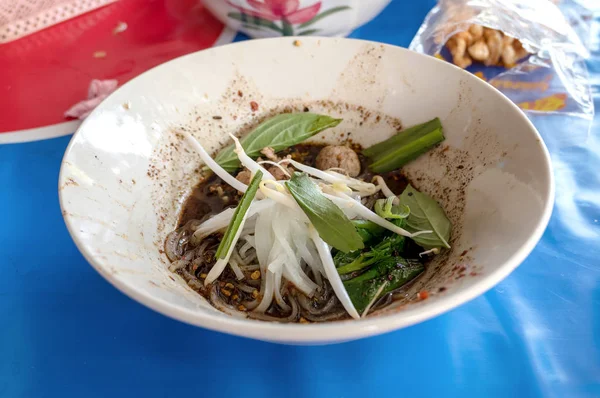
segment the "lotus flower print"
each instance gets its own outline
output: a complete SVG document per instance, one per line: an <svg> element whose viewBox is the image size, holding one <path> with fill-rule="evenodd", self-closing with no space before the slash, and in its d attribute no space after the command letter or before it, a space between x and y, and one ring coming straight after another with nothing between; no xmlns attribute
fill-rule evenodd
<svg viewBox="0 0 600 398"><path fill-rule="evenodd" d="M303 35L307 35L318 33L320 29L305 29L321 19L341 11L351 8L347 6L334 7L319 14L322 3L320 1L305 7L300 7L300 0L247 0L248 7L234 3L230 0L226 2L240 12L229 12L228 17L242 22L243 26L248 29L263 30L272 30L277 32L284 36Z"/></svg>

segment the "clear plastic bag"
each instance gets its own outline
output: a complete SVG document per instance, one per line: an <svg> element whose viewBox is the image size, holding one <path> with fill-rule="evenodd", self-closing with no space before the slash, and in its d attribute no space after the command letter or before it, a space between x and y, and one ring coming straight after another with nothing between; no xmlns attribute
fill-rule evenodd
<svg viewBox="0 0 600 398"><path fill-rule="evenodd" d="M474 24L501 31L506 35L516 38L531 55L511 68L473 64L466 69L487 80L532 116L539 115L557 114L579 117L591 121L594 113L594 108L585 60L589 55L586 45L589 35L589 17L586 7L576 0L562 0L557 6L551 0L440 0L438 4L430 11L410 45L411 50L448 59L445 44L454 34L465 31Z"/></svg>

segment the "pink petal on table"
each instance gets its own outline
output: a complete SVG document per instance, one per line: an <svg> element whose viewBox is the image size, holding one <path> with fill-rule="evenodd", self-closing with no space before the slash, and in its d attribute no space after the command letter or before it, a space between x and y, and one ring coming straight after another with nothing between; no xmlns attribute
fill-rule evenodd
<svg viewBox="0 0 600 398"><path fill-rule="evenodd" d="M118 87L118 80L99 80L95 79L91 81L88 91L88 99L81 101L74 105L65 112L63 116L68 117L82 119L86 118L92 111L98 105L110 94Z"/></svg>
<svg viewBox="0 0 600 398"><path fill-rule="evenodd" d="M118 85L118 81L113 79L111 80L101 80L93 79L90 84L88 91L88 99L91 99L97 96L102 95L107 95L111 93L116 89Z"/></svg>

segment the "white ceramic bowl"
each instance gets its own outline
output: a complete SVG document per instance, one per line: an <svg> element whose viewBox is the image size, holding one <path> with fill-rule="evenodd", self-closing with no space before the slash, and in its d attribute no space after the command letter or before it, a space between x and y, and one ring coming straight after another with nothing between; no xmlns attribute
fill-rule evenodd
<svg viewBox="0 0 600 398"><path fill-rule="evenodd" d="M301 46L294 46L292 37L243 42L187 55L150 70L117 90L86 119L71 141L64 158L59 181L60 200L66 224L78 248L98 272L127 295L165 315L206 328L262 340L293 343L325 343L347 341L408 326L443 313L485 292L507 276L530 253L545 229L551 213L554 191L549 155L537 131L521 111L492 86L450 64L397 47L347 39L301 38ZM208 149L217 150L227 139L227 132L242 132L267 113L280 111L286 107L301 110L305 108L343 118L344 122L317 139L338 142L342 133L350 132L353 140L367 146L394 134L400 122L408 126L440 116L447 138L443 145L404 168L419 188L441 201L454 225L451 251L431 264L423 277L407 291L407 299L363 319L321 324L281 324L233 318L216 310L167 269L168 261L162 250L165 235L173 229L186 194L199 179L200 160L175 134L182 128L192 132ZM416 293L427 290L430 298L419 301ZM258 112L251 111L251 100L259 105Z"/></svg>
<svg viewBox="0 0 600 398"><path fill-rule="evenodd" d="M269 0L258 1L236 0L202 0L203 4L220 20L232 29L243 32L251 37L260 38L296 35L347 36L354 29L366 23L375 17L388 5L391 0Z"/></svg>

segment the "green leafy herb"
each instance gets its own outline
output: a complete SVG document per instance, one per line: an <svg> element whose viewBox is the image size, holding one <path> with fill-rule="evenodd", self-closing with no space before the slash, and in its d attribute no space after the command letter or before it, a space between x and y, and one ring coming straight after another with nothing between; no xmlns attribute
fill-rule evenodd
<svg viewBox="0 0 600 398"><path fill-rule="evenodd" d="M386 140L364 150L363 154L368 157L373 162L368 166L373 172L380 173L391 171L399 168L427 151L445 139L440 121L436 118L426 123L409 128Z"/></svg>
<svg viewBox="0 0 600 398"><path fill-rule="evenodd" d="M378 199L375 204L374 209L376 213L381 217L388 219L403 219L408 217L410 213L410 208L405 205L393 205L394 200L397 197L390 197L385 199Z"/></svg>
<svg viewBox="0 0 600 398"><path fill-rule="evenodd" d="M340 251L336 251L333 257L334 263L337 267L350 263L357 259L361 254L361 250L356 250L356 251L345 253Z"/></svg>
<svg viewBox="0 0 600 398"><path fill-rule="evenodd" d="M309 219L323 240L335 248L346 253L361 249L364 247L363 241L352 223L344 214L341 209L337 206L329 199L324 196L313 181L305 173L295 173L286 184L290 192Z"/></svg>
<svg viewBox="0 0 600 398"><path fill-rule="evenodd" d="M400 235L395 234L385 238L375 246L353 258L350 256L343 257L338 255L334 256L334 260L338 273L342 275L361 270L375 264L393 257L397 253L401 253L404 249L405 237Z"/></svg>
<svg viewBox="0 0 600 398"><path fill-rule="evenodd" d="M366 244L375 239L383 235L387 230L384 228L372 222L367 220L356 219L351 221L356 228L364 243Z"/></svg>
<svg viewBox="0 0 600 398"><path fill-rule="evenodd" d="M430 230L434 232L427 234L419 235L412 238L415 242L426 249L439 248L441 247L450 248L449 244L451 229L451 224L444 211L440 205L431 197L414 189L410 184L400 196L400 204L410 207L410 214L406 220L406 229L411 232Z"/></svg>
<svg viewBox="0 0 600 398"><path fill-rule="evenodd" d="M343 119L336 119L325 115L321 115L310 113L284 113L271 118L262 123L251 132L240 140L245 152L252 158L260 157L260 151L266 147L271 147L276 152L297 144L328 128L337 126ZM234 146L230 145L219 152L215 158L215 161L228 172L233 172L240 167L240 163L234 151Z"/></svg>
<svg viewBox="0 0 600 398"><path fill-rule="evenodd" d="M260 170L256 172L246 191L243 195L236 209L216 252L216 259L221 259L225 258L236 236L245 215L249 207L257 192L263 174Z"/></svg>
<svg viewBox="0 0 600 398"><path fill-rule="evenodd" d="M387 258L366 272L352 279L345 281L344 285L349 296L354 306L359 313L363 312L367 306L373 299L383 284L386 284L380 294L384 295L404 285L415 278L424 270L424 266L417 260L407 260L398 256Z"/></svg>

